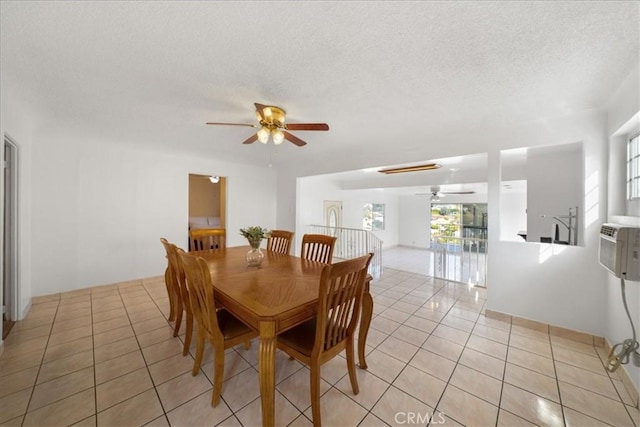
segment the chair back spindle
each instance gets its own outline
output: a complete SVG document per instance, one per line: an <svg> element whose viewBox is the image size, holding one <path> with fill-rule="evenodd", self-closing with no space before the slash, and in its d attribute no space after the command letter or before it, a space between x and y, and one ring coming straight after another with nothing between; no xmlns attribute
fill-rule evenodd
<svg viewBox="0 0 640 427"><path fill-rule="evenodd" d="M285 254L289 254L294 233L289 231L283 230L271 230L269 237L267 241L267 250L273 251L279 253Z"/></svg>
<svg viewBox="0 0 640 427"><path fill-rule="evenodd" d="M301 257L310 260L320 262L326 264L331 264L336 237L332 236L316 234L306 234L303 236Z"/></svg>

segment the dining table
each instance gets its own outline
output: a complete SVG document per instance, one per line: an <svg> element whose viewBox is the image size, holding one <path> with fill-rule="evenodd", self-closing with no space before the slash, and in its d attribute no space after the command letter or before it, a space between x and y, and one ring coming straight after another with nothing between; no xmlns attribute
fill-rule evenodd
<svg viewBox="0 0 640 427"><path fill-rule="evenodd" d="M259 333L258 366L263 426L273 426L275 422L275 359L277 338L278 334L317 316L320 276L325 264L264 249L264 258L260 267L251 267L247 265L246 256L250 246L227 247L222 250L205 250L192 253L206 260L211 274L215 300L231 313ZM360 368L366 369L365 353L366 339L373 312L373 301L369 288L372 277L368 274L363 295L357 349Z"/></svg>

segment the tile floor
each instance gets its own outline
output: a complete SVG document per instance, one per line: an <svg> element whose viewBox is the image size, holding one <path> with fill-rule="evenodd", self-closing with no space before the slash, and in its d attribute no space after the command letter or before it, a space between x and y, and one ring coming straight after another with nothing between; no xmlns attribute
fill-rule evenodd
<svg viewBox="0 0 640 427"><path fill-rule="evenodd" d="M372 284L375 312L367 344L369 370L357 370L361 394L352 395L344 358L338 357L322 368L322 418L324 426L426 425L429 416L433 425L506 426L551 425L584 426L589 425L640 426L640 415L620 381L609 376L603 367L604 350L484 317L485 290L385 267L384 275ZM249 426L260 425L260 405L257 372L257 341L247 351L241 346L227 351L224 386L220 406L210 408L212 361L210 350L199 376L191 376L192 356L181 356L182 336L174 338L167 319L168 305L164 283L157 277L35 298L27 318L14 326L0 358L0 425L58 425ZM311 425L307 368L279 353L277 360L276 424L280 425Z"/></svg>
<svg viewBox="0 0 640 427"><path fill-rule="evenodd" d="M384 267L451 280L483 286L487 284L486 271L486 254L478 252L474 249L461 252L452 252L446 253L441 250L403 246L396 246L383 250L382 261Z"/></svg>
<svg viewBox="0 0 640 427"><path fill-rule="evenodd" d="M419 248L403 246L395 246L382 251L382 261L384 268L390 268L407 272L420 274L429 276L433 276L433 252L425 248Z"/></svg>

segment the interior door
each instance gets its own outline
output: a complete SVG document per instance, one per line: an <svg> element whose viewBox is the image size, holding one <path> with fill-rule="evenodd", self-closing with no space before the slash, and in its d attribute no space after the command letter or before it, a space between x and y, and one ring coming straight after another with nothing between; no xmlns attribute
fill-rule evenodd
<svg viewBox="0 0 640 427"><path fill-rule="evenodd" d="M327 228L327 233L337 238L334 248L334 257L341 257L342 251L341 237L342 215L342 201L328 201L324 200L324 224Z"/></svg>
<svg viewBox="0 0 640 427"><path fill-rule="evenodd" d="M342 201L328 201L324 200L324 225L328 227L342 227Z"/></svg>

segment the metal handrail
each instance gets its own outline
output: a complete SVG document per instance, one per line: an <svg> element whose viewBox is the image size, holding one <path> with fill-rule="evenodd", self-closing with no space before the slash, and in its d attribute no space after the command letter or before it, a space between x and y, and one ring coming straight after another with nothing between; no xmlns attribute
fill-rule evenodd
<svg viewBox="0 0 640 427"><path fill-rule="evenodd" d="M308 225L309 233L329 235L336 237L336 242L333 254L335 258L348 259L354 258L365 255L371 252L374 254L369 267L369 273L378 278L382 272L382 247L383 241L377 236L368 230L343 227L333 227L314 224Z"/></svg>
<svg viewBox="0 0 640 427"><path fill-rule="evenodd" d="M488 239L454 237L446 236L440 236L432 239L432 244L430 249L434 252L433 263L433 273L434 277L471 284L478 286L486 287L487 281L486 273L487 269Z"/></svg>

